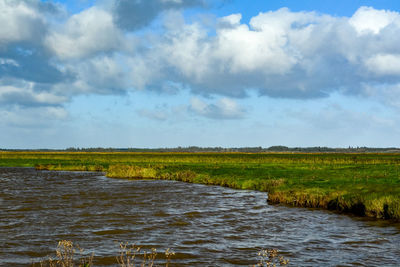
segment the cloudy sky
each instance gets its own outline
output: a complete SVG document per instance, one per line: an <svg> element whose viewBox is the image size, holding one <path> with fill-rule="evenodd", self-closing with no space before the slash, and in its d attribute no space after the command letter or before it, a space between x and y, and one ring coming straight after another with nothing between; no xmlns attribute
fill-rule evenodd
<svg viewBox="0 0 400 267"><path fill-rule="evenodd" d="M366 146L377 147L400 146L400 0L365 1L331 0L93 0L52 1L28 0L0 0L0 148L129 147L221 146L226 147L287 145L292 146L328 146L333 147Z"/></svg>

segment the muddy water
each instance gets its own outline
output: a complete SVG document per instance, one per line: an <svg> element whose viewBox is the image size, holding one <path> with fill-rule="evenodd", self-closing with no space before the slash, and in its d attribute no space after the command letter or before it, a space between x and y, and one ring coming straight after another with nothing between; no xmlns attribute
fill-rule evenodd
<svg viewBox="0 0 400 267"><path fill-rule="evenodd" d="M175 266L230 266L241 265L248 266L257 262L257 252L262 248L278 248L291 262L290 266L400 266L400 225L358 219L325 211L267 205L265 193L234 190L220 187L197 185L171 181L140 181L109 179L97 173L59 172L50 172L24 168L1 168L0 173L0 266L26 266L38 261L47 255L53 255L58 241L65 239L74 241L89 252L95 252L95 266L115 265L115 256L118 252L117 242L124 241L140 244L146 248L155 247L160 251L170 247L176 252L173 262Z"/></svg>

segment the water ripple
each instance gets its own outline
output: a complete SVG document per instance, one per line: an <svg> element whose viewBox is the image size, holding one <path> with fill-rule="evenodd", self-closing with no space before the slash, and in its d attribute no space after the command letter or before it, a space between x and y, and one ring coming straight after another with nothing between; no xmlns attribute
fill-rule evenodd
<svg viewBox="0 0 400 267"><path fill-rule="evenodd" d="M115 266L115 257L118 253L118 241L135 243L149 249L155 247L159 251L171 247L177 252L172 262L178 266L248 266L257 262L257 252L263 248L275 248L280 250L293 266L400 266L400 226L396 224L346 216L315 209L292 208L267 205L267 193L233 190L228 188L191 184L172 181L127 180L109 179L96 173L38 171L27 168L0 168L0 266L24 266L53 253L58 241L65 239L71 240L87 250L95 252L95 266Z"/></svg>

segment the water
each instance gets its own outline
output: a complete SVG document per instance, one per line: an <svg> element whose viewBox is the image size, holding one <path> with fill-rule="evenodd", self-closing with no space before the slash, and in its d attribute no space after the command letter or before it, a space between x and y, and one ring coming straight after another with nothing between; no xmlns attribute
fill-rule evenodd
<svg viewBox="0 0 400 267"><path fill-rule="evenodd" d="M280 250L285 258L290 259L290 266L400 266L400 228L398 224L356 218L320 210L271 206L266 203L267 193L234 190L227 188L190 184L172 181L127 180L109 179L97 173L36 171L28 168L0 168L0 266L28 266L33 262L38 262L47 255L53 255L58 241L66 239L78 244L88 252L95 252L95 266L115 265L115 257L118 253L118 241L136 243L148 249L153 247L161 251L171 247L176 253L172 261L173 266L247 266L257 263L257 253L262 248L275 248Z"/></svg>

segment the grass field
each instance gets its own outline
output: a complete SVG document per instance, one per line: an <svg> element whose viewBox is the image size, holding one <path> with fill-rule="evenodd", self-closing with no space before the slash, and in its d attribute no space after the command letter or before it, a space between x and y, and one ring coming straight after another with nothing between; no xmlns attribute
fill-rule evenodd
<svg viewBox="0 0 400 267"><path fill-rule="evenodd" d="M40 169L57 170L104 171L108 177L117 178L148 178L177 180L187 182L226 186L232 188L264 191L268 192L268 203L282 203L294 206L322 208L377 218L400 220L400 154L375 154L369 153L361 154L317 153L313 154L269 153L134 153L59 152L0 152L0 167L22 166Z"/></svg>

